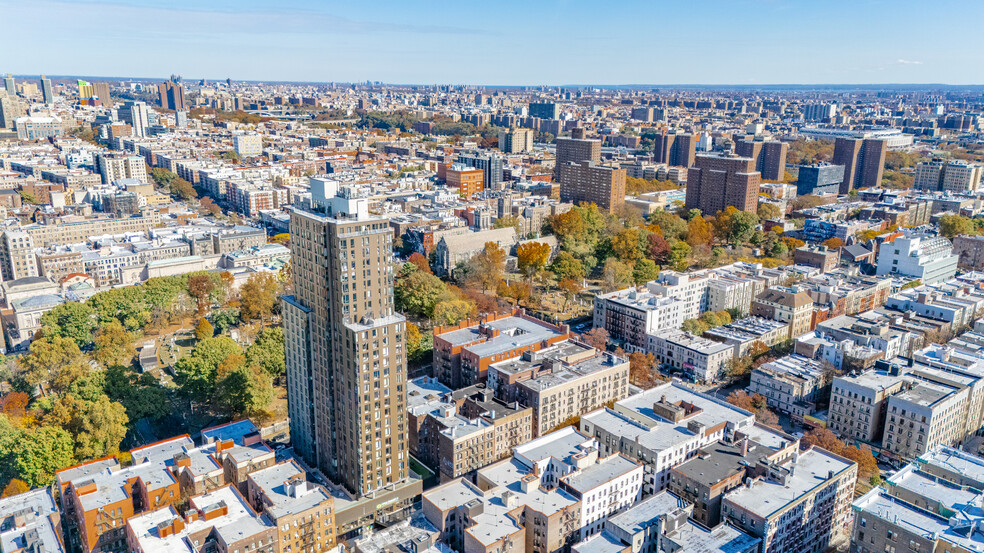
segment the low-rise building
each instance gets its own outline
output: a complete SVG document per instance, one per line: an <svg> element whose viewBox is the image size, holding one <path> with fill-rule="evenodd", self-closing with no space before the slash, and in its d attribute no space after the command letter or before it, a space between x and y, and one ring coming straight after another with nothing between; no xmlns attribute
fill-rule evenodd
<svg viewBox="0 0 984 553"><path fill-rule="evenodd" d="M805 417L814 413L819 400L824 399L832 375L826 372L820 362L794 354L764 364L752 370L748 391L765 397L769 407L791 416L794 420L802 422Z"/></svg>
<svg viewBox="0 0 984 553"><path fill-rule="evenodd" d="M809 294L803 289L794 286L792 287L775 287L767 289L756 297L751 303L751 315L789 324L789 339L793 339L810 331L814 304Z"/></svg>
<svg viewBox="0 0 984 553"><path fill-rule="evenodd" d="M633 288L596 295L594 302L594 328L604 328L609 334L609 339L621 345L628 351L645 351L648 346L648 335L666 329L675 329L680 327L684 320L683 302L677 298L660 296L647 290L641 291Z"/></svg>
<svg viewBox="0 0 984 553"><path fill-rule="evenodd" d="M734 346L692 335L679 329L666 329L648 335L647 353L652 353L666 371L681 371L684 377L696 382L715 383L725 374L729 363L734 357Z"/></svg>
<svg viewBox="0 0 984 553"><path fill-rule="evenodd" d="M516 309L510 314L499 315L491 314L476 320L470 319L464 320L455 325L436 326L434 330L434 373L440 382L453 389L465 387L484 381L487 375L489 365L518 357L527 351L537 351L568 339L570 331L566 325L556 325L542 321L526 314L522 309Z"/></svg>
<svg viewBox="0 0 984 553"><path fill-rule="evenodd" d="M329 551L336 543L333 498L324 488L308 481L306 473L295 461L291 460L252 472L247 477L247 498L254 509L268 517L277 531L277 553L295 551Z"/></svg>
<svg viewBox="0 0 984 553"><path fill-rule="evenodd" d="M488 388L494 391L496 396L507 402L515 402L533 409L534 435L540 436L586 413L628 396L629 364L627 360L608 352L603 352L580 342L569 341L536 351L527 351L520 357L490 365L488 373Z"/></svg>
<svg viewBox="0 0 984 553"><path fill-rule="evenodd" d="M954 278L958 263L958 256L954 254L952 245L946 238L915 233L909 233L902 237L896 238L893 242L884 244L879 249L877 260L877 275L907 276L917 279L926 284L932 284Z"/></svg>

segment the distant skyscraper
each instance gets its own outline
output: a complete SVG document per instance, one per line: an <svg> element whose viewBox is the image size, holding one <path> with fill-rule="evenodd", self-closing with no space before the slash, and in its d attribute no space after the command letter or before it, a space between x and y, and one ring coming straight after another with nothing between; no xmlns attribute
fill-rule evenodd
<svg viewBox="0 0 984 553"><path fill-rule="evenodd" d="M87 103L87 101L95 96L95 92L92 84L86 81L82 80L77 80L78 92L79 98L82 103Z"/></svg>
<svg viewBox="0 0 984 553"><path fill-rule="evenodd" d="M92 84L95 97L97 97L102 105L109 107L113 105L110 95L110 90L109 83L103 82L92 83Z"/></svg>
<svg viewBox="0 0 984 553"><path fill-rule="evenodd" d="M470 167L480 169L484 172L484 190L500 190L502 187L502 179L504 162L503 157L495 154L488 154L476 152L458 154L456 161Z"/></svg>
<svg viewBox="0 0 984 553"><path fill-rule="evenodd" d="M505 153L518 153L530 151L533 146L533 131L530 129L515 128L500 130L498 135L499 141L499 150Z"/></svg>
<svg viewBox="0 0 984 553"><path fill-rule="evenodd" d="M559 107L557 104L550 102L535 102L529 104L529 116L544 119L559 119Z"/></svg>
<svg viewBox="0 0 984 553"><path fill-rule="evenodd" d="M409 481L408 424L406 409L406 323L403 316L394 311L393 235L386 218L370 215L368 197L328 179L312 178L312 200L297 202L291 213L292 261L295 295L283 298L284 326L287 349L288 402L294 450L334 480L360 496L383 492L385 488Z"/></svg>
<svg viewBox="0 0 984 553"><path fill-rule="evenodd" d="M573 133L574 134L583 138L559 138L555 140L556 152L556 159L554 171L554 179L560 183L561 167L570 162L579 162L583 161L596 162L600 162L601 158L601 144L600 140L590 139L584 139L583 134L579 132Z"/></svg>
<svg viewBox="0 0 984 553"><path fill-rule="evenodd" d="M52 104L54 101L53 90L51 80L45 77L45 75L41 75L40 80L42 97L44 104Z"/></svg>
<svg viewBox="0 0 984 553"><path fill-rule="evenodd" d="M761 174L763 179L781 181L785 175L785 168L788 149L788 144L775 140L755 140L737 139L735 143L735 153L740 156L756 159L756 168Z"/></svg>
<svg viewBox="0 0 984 553"><path fill-rule="evenodd" d="M761 174L755 170L756 160L749 157L703 155L696 157L695 165L688 170L686 196L686 209L698 208L706 215L713 215L729 206L745 211L756 212L761 180Z"/></svg>
<svg viewBox="0 0 984 553"><path fill-rule="evenodd" d="M819 122L831 119L837 114L837 103L832 104L808 104L803 107L803 115L804 121L811 122Z"/></svg>
<svg viewBox="0 0 984 553"><path fill-rule="evenodd" d="M8 73L4 79L4 85L8 95L12 97L16 95L15 82L14 77L13 79L12 74Z"/></svg>
<svg viewBox="0 0 984 553"><path fill-rule="evenodd" d="M578 162L567 162L560 166L560 194L563 201L576 204L585 203L595 203L600 208L610 213L616 212L624 204L625 196L626 169L600 165L592 161L580 161Z"/></svg>
<svg viewBox="0 0 984 553"><path fill-rule="evenodd" d="M696 152L696 139L692 134L686 133L668 133L664 131L656 137L654 147L654 162L674 166L691 167L694 163Z"/></svg>
<svg viewBox="0 0 984 553"><path fill-rule="evenodd" d="M887 140L860 138L836 138L833 159L834 164L845 166L844 180L840 187L840 194L848 194L851 189L879 187L881 184L887 147Z"/></svg>
<svg viewBox="0 0 984 553"><path fill-rule="evenodd" d="M177 82L173 81L176 77L172 76L172 80L163 82L158 85L159 98L160 106L164 108L177 111L187 109L184 94L184 87L180 83L180 77L177 77Z"/></svg>
<svg viewBox="0 0 984 553"><path fill-rule="evenodd" d="M148 107L144 102L136 101L126 101L118 110L119 119L131 125L133 136L146 137L146 129L149 125L149 111Z"/></svg>
<svg viewBox="0 0 984 553"><path fill-rule="evenodd" d="M928 191L940 191L956 193L977 191L980 186L984 169L981 165L970 164L962 160L945 161L940 159L934 159L927 162L922 162L916 165L913 189Z"/></svg>

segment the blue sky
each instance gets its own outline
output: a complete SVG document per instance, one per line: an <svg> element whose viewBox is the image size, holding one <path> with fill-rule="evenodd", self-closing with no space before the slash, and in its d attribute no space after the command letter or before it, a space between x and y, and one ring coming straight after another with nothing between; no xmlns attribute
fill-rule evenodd
<svg viewBox="0 0 984 553"><path fill-rule="evenodd" d="M189 78L265 80L356 81L509 85L612 84L931 83L984 84L984 33L980 32L984 1L840 0L674 0L622 1L542 0L456 1L173 0L0 0L4 36L0 41L0 72L20 74L163 77L175 72Z"/></svg>

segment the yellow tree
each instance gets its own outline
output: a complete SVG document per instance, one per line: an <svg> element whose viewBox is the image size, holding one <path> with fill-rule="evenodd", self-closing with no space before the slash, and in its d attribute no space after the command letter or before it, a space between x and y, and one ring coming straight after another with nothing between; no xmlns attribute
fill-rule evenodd
<svg viewBox="0 0 984 553"><path fill-rule="evenodd" d="M517 249L517 260L519 269L527 278L530 281L545 268L550 256L551 250L550 246L546 243L534 242L526 242L520 244Z"/></svg>

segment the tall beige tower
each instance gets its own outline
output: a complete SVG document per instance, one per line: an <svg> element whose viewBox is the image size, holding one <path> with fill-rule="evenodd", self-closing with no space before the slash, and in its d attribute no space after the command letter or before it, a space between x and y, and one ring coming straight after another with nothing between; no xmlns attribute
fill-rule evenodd
<svg viewBox="0 0 984 553"><path fill-rule="evenodd" d="M406 383L405 318L394 311L393 233L386 219L368 214L368 199L356 189L340 188L333 180L312 178L312 199L295 202L290 223L294 295L284 298L284 324L287 352L288 399L294 450L332 479L359 496L378 493L410 479L406 411Z"/></svg>

